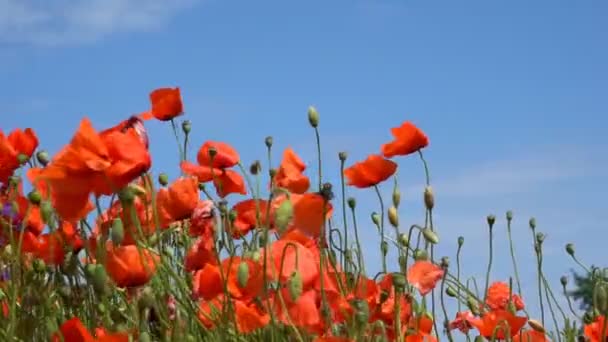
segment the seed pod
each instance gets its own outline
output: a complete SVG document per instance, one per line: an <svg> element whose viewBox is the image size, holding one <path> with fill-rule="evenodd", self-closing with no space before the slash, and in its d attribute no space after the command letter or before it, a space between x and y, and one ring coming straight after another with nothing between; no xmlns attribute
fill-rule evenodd
<svg viewBox="0 0 608 342"><path fill-rule="evenodd" d="M183 133L187 135L191 132L192 126L191 122L188 120L184 120L182 123L182 129Z"/></svg>
<svg viewBox="0 0 608 342"><path fill-rule="evenodd" d="M267 136L265 139L265 144L268 149L270 149L272 147L273 143L273 137L271 136Z"/></svg>
<svg viewBox="0 0 608 342"><path fill-rule="evenodd" d="M575 252L574 245L571 243L567 243L565 247L566 251L569 255L574 256Z"/></svg>
<svg viewBox="0 0 608 342"><path fill-rule="evenodd" d="M431 186L427 186L424 191L424 202L427 209L428 210L433 210L434 206L434 196L433 191Z"/></svg>
<svg viewBox="0 0 608 342"><path fill-rule="evenodd" d="M112 223L111 234L111 239L114 245L117 246L121 244L124 239L124 228L122 220L119 217L114 219Z"/></svg>
<svg viewBox="0 0 608 342"><path fill-rule="evenodd" d="M530 218L529 222L529 226L531 229L535 229L536 227L536 219L534 218Z"/></svg>
<svg viewBox="0 0 608 342"><path fill-rule="evenodd" d="M568 277L564 275L565 276L560 277L560 283L565 287L568 283Z"/></svg>
<svg viewBox="0 0 608 342"><path fill-rule="evenodd" d="M319 114L315 107L311 106L308 109L308 118L310 125L314 128L318 127L319 121Z"/></svg>
<svg viewBox="0 0 608 342"><path fill-rule="evenodd" d="M290 297L292 301L296 301L301 295L303 291L303 285L302 278L300 272L296 270L292 274L289 280L288 281L288 289Z"/></svg>
<svg viewBox="0 0 608 342"><path fill-rule="evenodd" d="M444 268L448 268L450 263L449 257L445 256L441 258L441 266Z"/></svg>
<svg viewBox="0 0 608 342"><path fill-rule="evenodd" d="M388 210L388 218L391 225L396 228L397 227L399 226L399 219L396 207L395 206L391 206Z"/></svg>
<svg viewBox="0 0 608 342"><path fill-rule="evenodd" d="M250 166L250 173L255 176L256 175L261 171L262 167L260 161L256 160Z"/></svg>
<svg viewBox="0 0 608 342"><path fill-rule="evenodd" d="M247 262L242 262L238 265L237 274L237 280L238 284L241 288L245 288L248 282L249 278L249 266Z"/></svg>
<svg viewBox="0 0 608 342"><path fill-rule="evenodd" d="M461 247L463 246L465 239L464 241L464 237L460 236L459 238L458 236L458 246Z"/></svg>
<svg viewBox="0 0 608 342"><path fill-rule="evenodd" d="M352 197L350 197L347 199L347 203L349 207L351 210L355 208L356 206L356 199Z"/></svg>
<svg viewBox="0 0 608 342"><path fill-rule="evenodd" d="M513 212L509 210L509 211L506 212L506 217L507 221L511 221L513 218Z"/></svg>
<svg viewBox="0 0 608 342"><path fill-rule="evenodd" d="M439 242L439 238L437 234L434 231L427 227L422 230L422 233L426 241L432 244L436 244Z"/></svg>
<svg viewBox="0 0 608 342"><path fill-rule="evenodd" d="M41 166L45 166L50 162L50 158L49 157L48 152L44 151L45 150L41 150L36 153L36 157L39 163L43 165Z"/></svg>
<svg viewBox="0 0 608 342"><path fill-rule="evenodd" d="M33 190L28 193L28 199L32 205L39 205L41 202L42 198L40 193L36 190Z"/></svg>
<svg viewBox="0 0 608 342"><path fill-rule="evenodd" d="M496 219L495 215L488 215L487 218L487 222L490 228L490 229L494 226Z"/></svg>
<svg viewBox="0 0 608 342"><path fill-rule="evenodd" d="M165 173L160 173L158 177L158 181L161 186L167 186L169 182L169 178L167 174Z"/></svg>
<svg viewBox="0 0 608 342"><path fill-rule="evenodd" d="M346 152L343 151L338 153L339 160L343 162L346 161L346 160L348 156L347 152Z"/></svg>

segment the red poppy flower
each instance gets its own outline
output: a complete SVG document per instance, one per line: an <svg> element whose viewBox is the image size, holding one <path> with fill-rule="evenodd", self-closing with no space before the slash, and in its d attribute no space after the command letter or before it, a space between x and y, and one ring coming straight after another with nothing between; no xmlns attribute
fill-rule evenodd
<svg viewBox="0 0 608 342"><path fill-rule="evenodd" d="M159 257L148 250L143 248L138 249L137 245L127 245L114 247L111 242L106 242L107 258L105 267L109 275L114 281L118 287L134 287L146 284L154 274L156 269L156 265L159 261Z"/></svg>
<svg viewBox="0 0 608 342"><path fill-rule="evenodd" d="M192 214L198 203L199 199L199 192L198 183L196 179L192 177L181 177L167 188L163 188L158 191L156 203L162 226L165 227L174 222L189 218Z"/></svg>
<svg viewBox="0 0 608 342"><path fill-rule="evenodd" d="M358 188L367 188L378 184L384 181L393 175L397 169L397 164L378 155L370 155L366 160L355 164L344 170L344 174L349 184Z"/></svg>
<svg viewBox="0 0 608 342"><path fill-rule="evenodd" d="M428 261L417 261L407 269L407 279L409 283L420 291L423 296L431 292L435 287L438 281L442 279L444 272L442 268Z"/></svg>
<svg viewBox="0 0 608 342"><path fill-rule="evenodd" d="M290 147L284 152L282 161L274 178L275 185L288 190L293 193L302 194L308 190L310 186L309 178L304 175L303 172L306 168L306 166L300 158L295 153Z"/></svg>
<svg viewBox="0 0 608 342"><path fill-rule="evenodd" d="M394 140L382 146L381 150L383 155L388 158L400 155L405 156L416 152L429 145L429 139L423 132L410 122L404 122L401 126L390 129L394 139Z"/></svg>
<svg viewBox="0 0 608 342"><path fill-rule="evenodd" d="M162 121L168 121L183 114L183 105L179 86L178 88L160 88L155 90L150 93L151 110L140 116L144 119L149 119L153 117Z"/></svg>

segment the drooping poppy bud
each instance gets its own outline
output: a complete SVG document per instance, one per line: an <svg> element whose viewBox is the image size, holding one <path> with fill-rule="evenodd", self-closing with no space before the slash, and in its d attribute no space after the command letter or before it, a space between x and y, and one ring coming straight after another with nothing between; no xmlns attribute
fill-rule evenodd
<svg viewBox="0 0 608 342"><path fill-rule="evenodd" d="M283 201L277 209L275 215L275 224L279 231L284 231L293 217L293 206L291 201L292 200L288 199Z"/></svg>
<svg viewBox="0 0 608 342"><path fill-rule="evenodd" d="M574 245L571 243L567 243L565 247L566 251L569 255L574 256L575 252Z"/></svg>
<svg viewBox="0 0 608 342"><path fill-rule="evenodd" d="M347 203L349 207L351 210L355 208L356 206L356 199L352 197L351 197L347 199Z"/></svg>
<svg viewBox="0 0 608 342"><path fill-rule="evenodd" d="M302 277L299 271L295 270L288 281L288 289L291 300L295 302L302 294L303 290L303 286Z"/></svg>
<svg viewBox="0 0 608 342"><path fill-rule="evenodd" d="M422 230L422 233L426 241L432 244L436 244L439 242L439 238L436 232L427 227Z"/></svg>
<svg viewBox="0 0 608 342"><path fill-rule="evenodd" d="M371 219L373 223L377 226L379 226L381 218L379 214L375 212L374 211L371 215Z"/></svg>

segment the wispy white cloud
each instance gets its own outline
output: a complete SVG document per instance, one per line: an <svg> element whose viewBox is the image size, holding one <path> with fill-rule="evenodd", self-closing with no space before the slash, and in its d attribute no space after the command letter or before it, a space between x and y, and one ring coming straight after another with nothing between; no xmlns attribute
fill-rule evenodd
<svg viewBox="0 0 608 342"><path fill-rule="evenodd" d="M156 30L167 24L174 15L198 2L199 0L49 0L0 0L0 41L14 43L28 43L49 46L90 42L120 32L138 32Z"/></svg>
<svg viewBox="0 0 608 342"><path fill-rule="evenodd" d="M517 194L531 192L549 184L597 176L601 175L608 170L608 159L601 153L593 153L590 148L560 147L531 152L524 155L508 158L483 161L471 167L441 171L435 174L433 186L442 197L452 197L465 198L495 196ZM411 189L420 189L419 185Z"/></svg>

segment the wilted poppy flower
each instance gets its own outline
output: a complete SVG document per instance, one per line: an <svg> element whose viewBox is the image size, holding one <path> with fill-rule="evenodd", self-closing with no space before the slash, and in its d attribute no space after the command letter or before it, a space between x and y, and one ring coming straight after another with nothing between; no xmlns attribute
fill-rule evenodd
<svg viewBox="0 0 608 342"><path fill-rule="evenodd" d="M429 139L423 132L410 122L404 122L401 126L390 129L394 139L394 140L382 146L381 150L383 155L388 158L395 156L402 155L402 156L412 154L429 145Z"/></svg>
<svg viewBox="0 0 608 342"><path fill-rule="evenodd" d="M128 131L132 131L136 133L142 143L148 148L149 144L149 140L148 135L142 120L136 116L131 116L130 118L121 122L117 125L113 127L100 132L100 135L103 136L109 134L113 132L120 132L124 133Z"/></svg>
<svg viewBox="0 0 608 342"><path fill-rule="evenodd" d="M123 132L116 130L106 132L102 135L96 132L88 119L83 119L71 142L58 153L49 165L40 172L38 179L48 182L56 211L63 219L71 221L80 219L86 215L89 208L88 200L91 193L98 195L108 195L118 191L150 168L151 160L147 148L136 131L130 130Z"/></svg>
<svg viewBox="0 0 608 342"><path fill-rule="evenodd" d="M393 175L397 168L397 164L378 155L371 155L365 160L355 164L344 170L344 174L349 184L358 188L367 188L378 184L384 181Z"/></svg>
<svg viewBox="0 0 608 342"><path fill-rule="evenodd" d="M495 282L488 288L488 292L486 300L486 304L493 310L507 310L510 301L509 296L511 293L511 291L508 284L503 282ZM522 299L516 294L511 295L511 300L514 306L517 311L522 310L525 306Z"/></svg>
<svg viewBox="0 0 608 342"><path fill-rule="evenodd" d="M107 258L105 267L109 275L114 281L118 287L135 287L143 285L147 283L155 272L157 263L159 262L159 256L144 248L139 248L135 245L127 245L114 247L111 242L106 242Z"/></svg>
<svg viewBox="0 0 608 342"><path fill-rule="evenodd" d="M286 189L293 193L302 194L306 192L310 186L309 178L304 175L303 173L307 166L303 162L295 153L292 148L287 148L283 155L283 159L274 178L274 182L276 186Z"/></svg>
<svg viewBox="0 0 608 342"><path fill-rule="evenodd" d="M471 321L471 324L478 330L480 334L486 338L490 338L494 337L500 340L504 340L506 336L512 337L518 333L527 322L527 318L516 316L506 310L490 311L483 315L481 319L476 319Z"/></svg>
<svg viewBox="0 0 608 342"><path fill-rule="evenodd" d="M189 235L192 236L197 236L207 240L208 241L213 241L213 236L215 229L215 207L213 202L209 200L200 200L197 204L192 213L190 220Z"/></svg>
<svg viewBox="0 0 608 342"><path fill-rule="evenodd" d="M155 118L162 121L168 121L182 114L183 114L183 105L181 95L180 88L159 88L150 93L151 110L143 114L142 118L146 119Z"/></svg>
<svg viewBox="0 0 608 342"><path fill-rule="evenodd" d="M449 322L449 329L452 330L457 329L462 332L466 334L473 327L471 323L476 317L469 311L465 311L463 312L458 312L454 320Z"/></svg>
<svg viewBox="0 0 608 342"><path fill-rule="evenodd" d="M22 155L29 159L31 157L38 145L38 140L34 131L30 128L26 128L25 130L17 129L14 130L6 137L2 131L0 131L0 183L7 183L8 179L20 165L19 160L19 155Z"/></svg>
<svg viewBox="0 0 608 342"><path fill-rule="evenodd" d="M192 214L198 203L199 199L199 192L198 183L196 179L192 177L181 177L167 188L163 188L158 191L156 202L159 216L160 216L161 224L165 227L174 222L189 218Z"/></svg>
<svg viewBox="0 0 608 342"><path fill-rule="evenodd" d="M438 281L442 279L444 271L440 266L436 265L431 262L422 260L424 261L417 261L407 269L407 279L410 284L419 290L421 295L423 296L431 292L435 287Z"/></svg>

